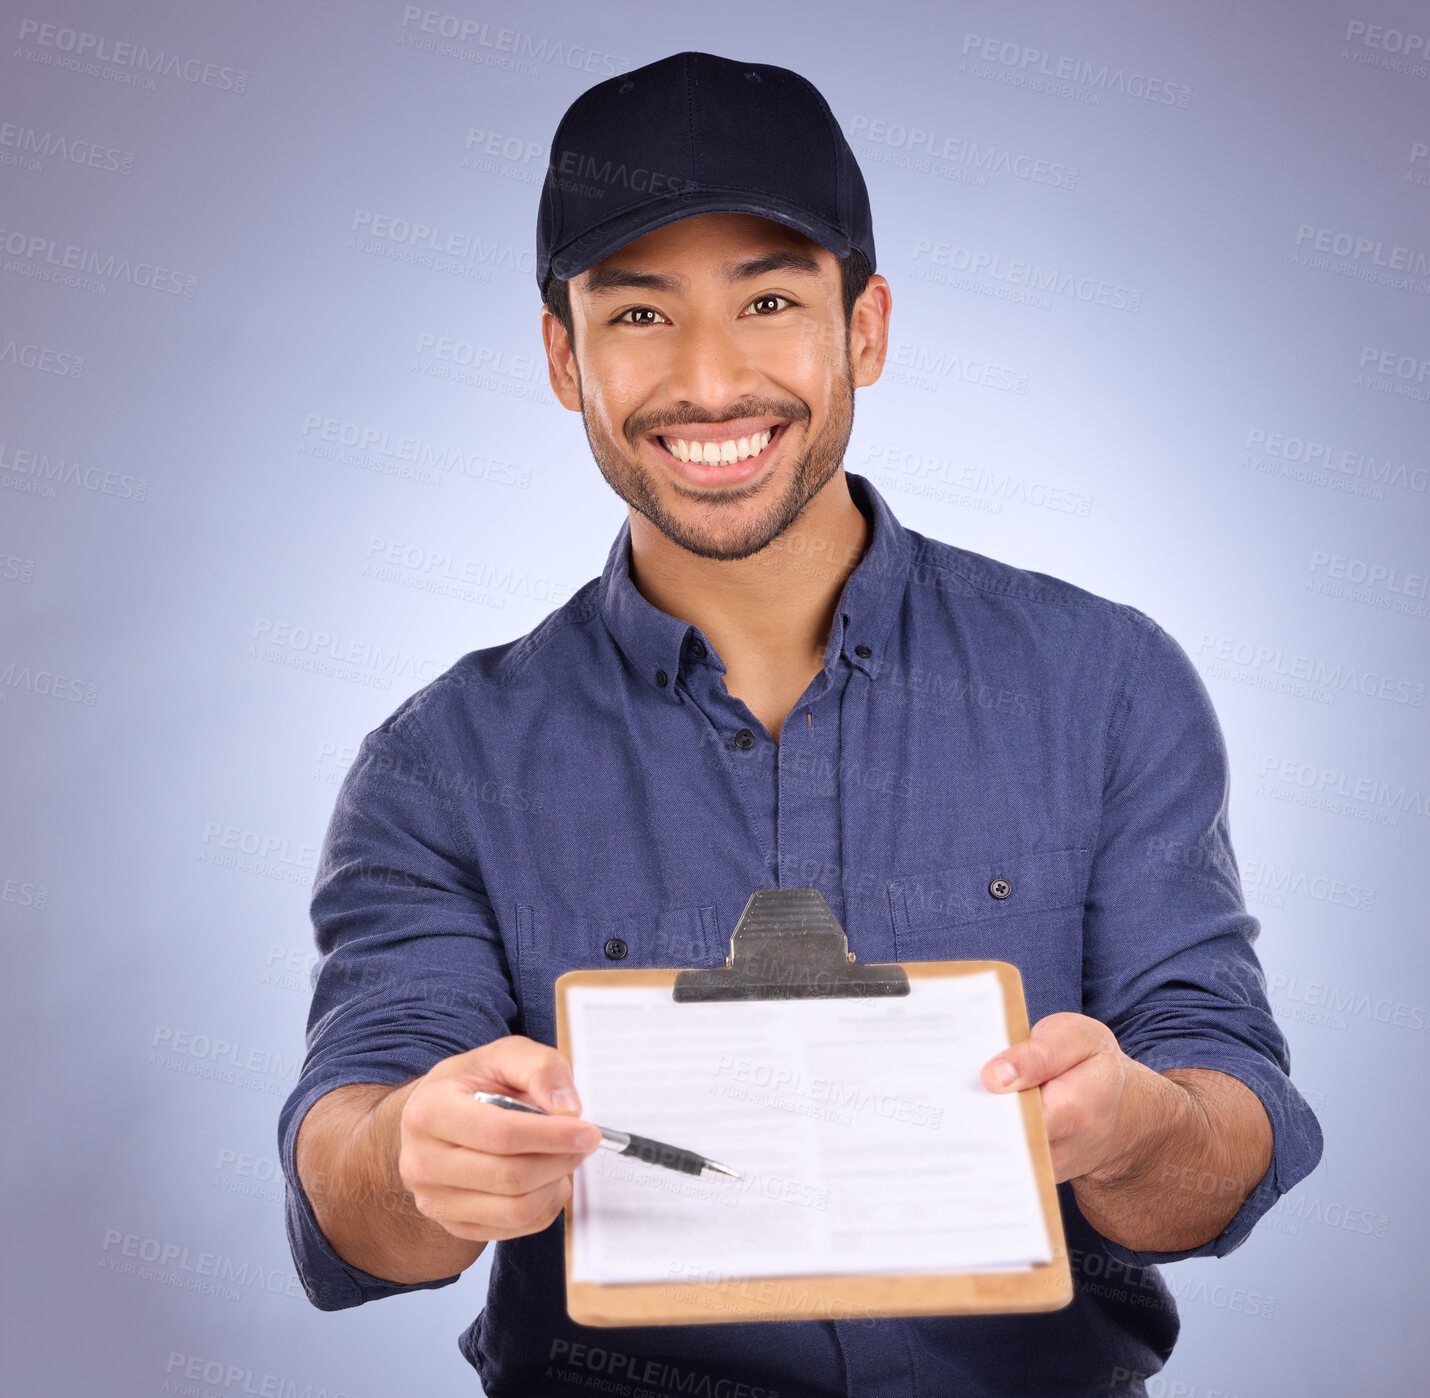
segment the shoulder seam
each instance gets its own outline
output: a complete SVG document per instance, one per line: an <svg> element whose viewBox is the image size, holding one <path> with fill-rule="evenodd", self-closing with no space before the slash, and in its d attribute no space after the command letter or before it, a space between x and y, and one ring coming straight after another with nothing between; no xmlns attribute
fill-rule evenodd
<svg viewBox="0 0 1430 1398"><path fill-rule="evenodd" d="M582 592L599 584L600 578L590 580L563 608L549 614L530 632L518 639L502 665L498 667L501 673L495 682L504 685L510 677L523 670L551 639L570 627L589 623L599 612L599 600L595 595L585 600L579 608L575 606Z"/></svg>
<svg viewBox="0 0 1430 1398"><path fill-rule="evenodd" d="M1153 631L1161 629L1156 622L1139 612L1148 624L1141 628L1141 643L1129 657L1122 681L1112 704L1104 737L1104 755L1102 779L1102 789L1105 794L1113 751L1120 740L1131 706L1129 699L1133 686L1133 679L1140 672L1150 648Z"/></svg>
<svg viewBox="0 0 1430 1398"><path fill-rule="evenodd" d="M996 586L978 578L951 558L936 556L935 547L952 550L957 548L941 540L927 539L913 551L912 562L926 564L957 576L978 592L991 596L1008 596L1031 602L1067 606L1095 606L1115 610L1135 619L1144 615L1130 605L1097 595L1068 581L1045 574L1036 574L1077 592L1082 596L1040 596L1016 593L1011 586ZM1001 566L1015 572L1031 574L1030 570L992 560Z"/></svg>

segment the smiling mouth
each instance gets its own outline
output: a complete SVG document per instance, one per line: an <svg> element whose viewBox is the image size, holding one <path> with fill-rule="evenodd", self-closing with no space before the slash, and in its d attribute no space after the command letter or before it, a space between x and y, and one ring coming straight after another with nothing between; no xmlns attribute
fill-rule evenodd
<svg viewBox="0 0 1430 1398"><path fill-rule="evenodd" d="M774 427L746 436L710 441L680 438L674 434L656 435L655 439L669 453L681 461L703 465L732 465L760 456L780 434L788 424L782 423Z"/></svg>

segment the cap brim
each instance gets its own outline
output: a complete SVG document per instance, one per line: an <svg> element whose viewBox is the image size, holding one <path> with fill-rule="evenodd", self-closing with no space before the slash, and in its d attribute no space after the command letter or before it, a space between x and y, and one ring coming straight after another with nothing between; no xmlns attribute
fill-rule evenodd
<svg viewBox="0 0 1430 1398"><path fill-rule="evenodd" d="M551 274L566 281L591 267L631 241L662 226L695 215L716 212L746 213L780 222L808 236L842 259L850 253L850 241L831 225L810 215L807 211L770 196L755 196L745 192L702 190L695 193L661 198L625 211L593 229L551 256Z"/></svg>

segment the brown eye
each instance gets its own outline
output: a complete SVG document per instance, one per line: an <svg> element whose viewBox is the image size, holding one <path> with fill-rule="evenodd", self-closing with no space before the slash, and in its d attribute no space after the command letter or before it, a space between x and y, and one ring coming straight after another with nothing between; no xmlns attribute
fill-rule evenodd
<svg viewBox="0 0 1430 1398"><path fill-rule="evenodd" d="M652 319L626 319L630 317L659 317L659 313L649 307L635 307L621 313L615 318L613 323L618 323L650 325L658 322Z"/></svg>
<svg viewBox="0 0 1430 1398"><path fill-rule="evenodd" d="M786 301L788 298L773 294L769 294L756 299L750 305L755 308L766 307L772 310L779 309L775 303ZM769 312L757 309L756 313L762 315Z"/></svg>

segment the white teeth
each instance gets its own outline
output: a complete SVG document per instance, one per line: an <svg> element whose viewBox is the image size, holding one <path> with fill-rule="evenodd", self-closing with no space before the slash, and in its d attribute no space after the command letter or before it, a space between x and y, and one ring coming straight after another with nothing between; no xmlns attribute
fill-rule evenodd
<svg viewBox="0 0 1430 1398"><path fill-rule="evenodd" d="M767 446L773 434L773 428L751 436L719 442L708 442L671 438L661 438L667 450L681 460L705 464L732 464L757 455Z"/></svg>

